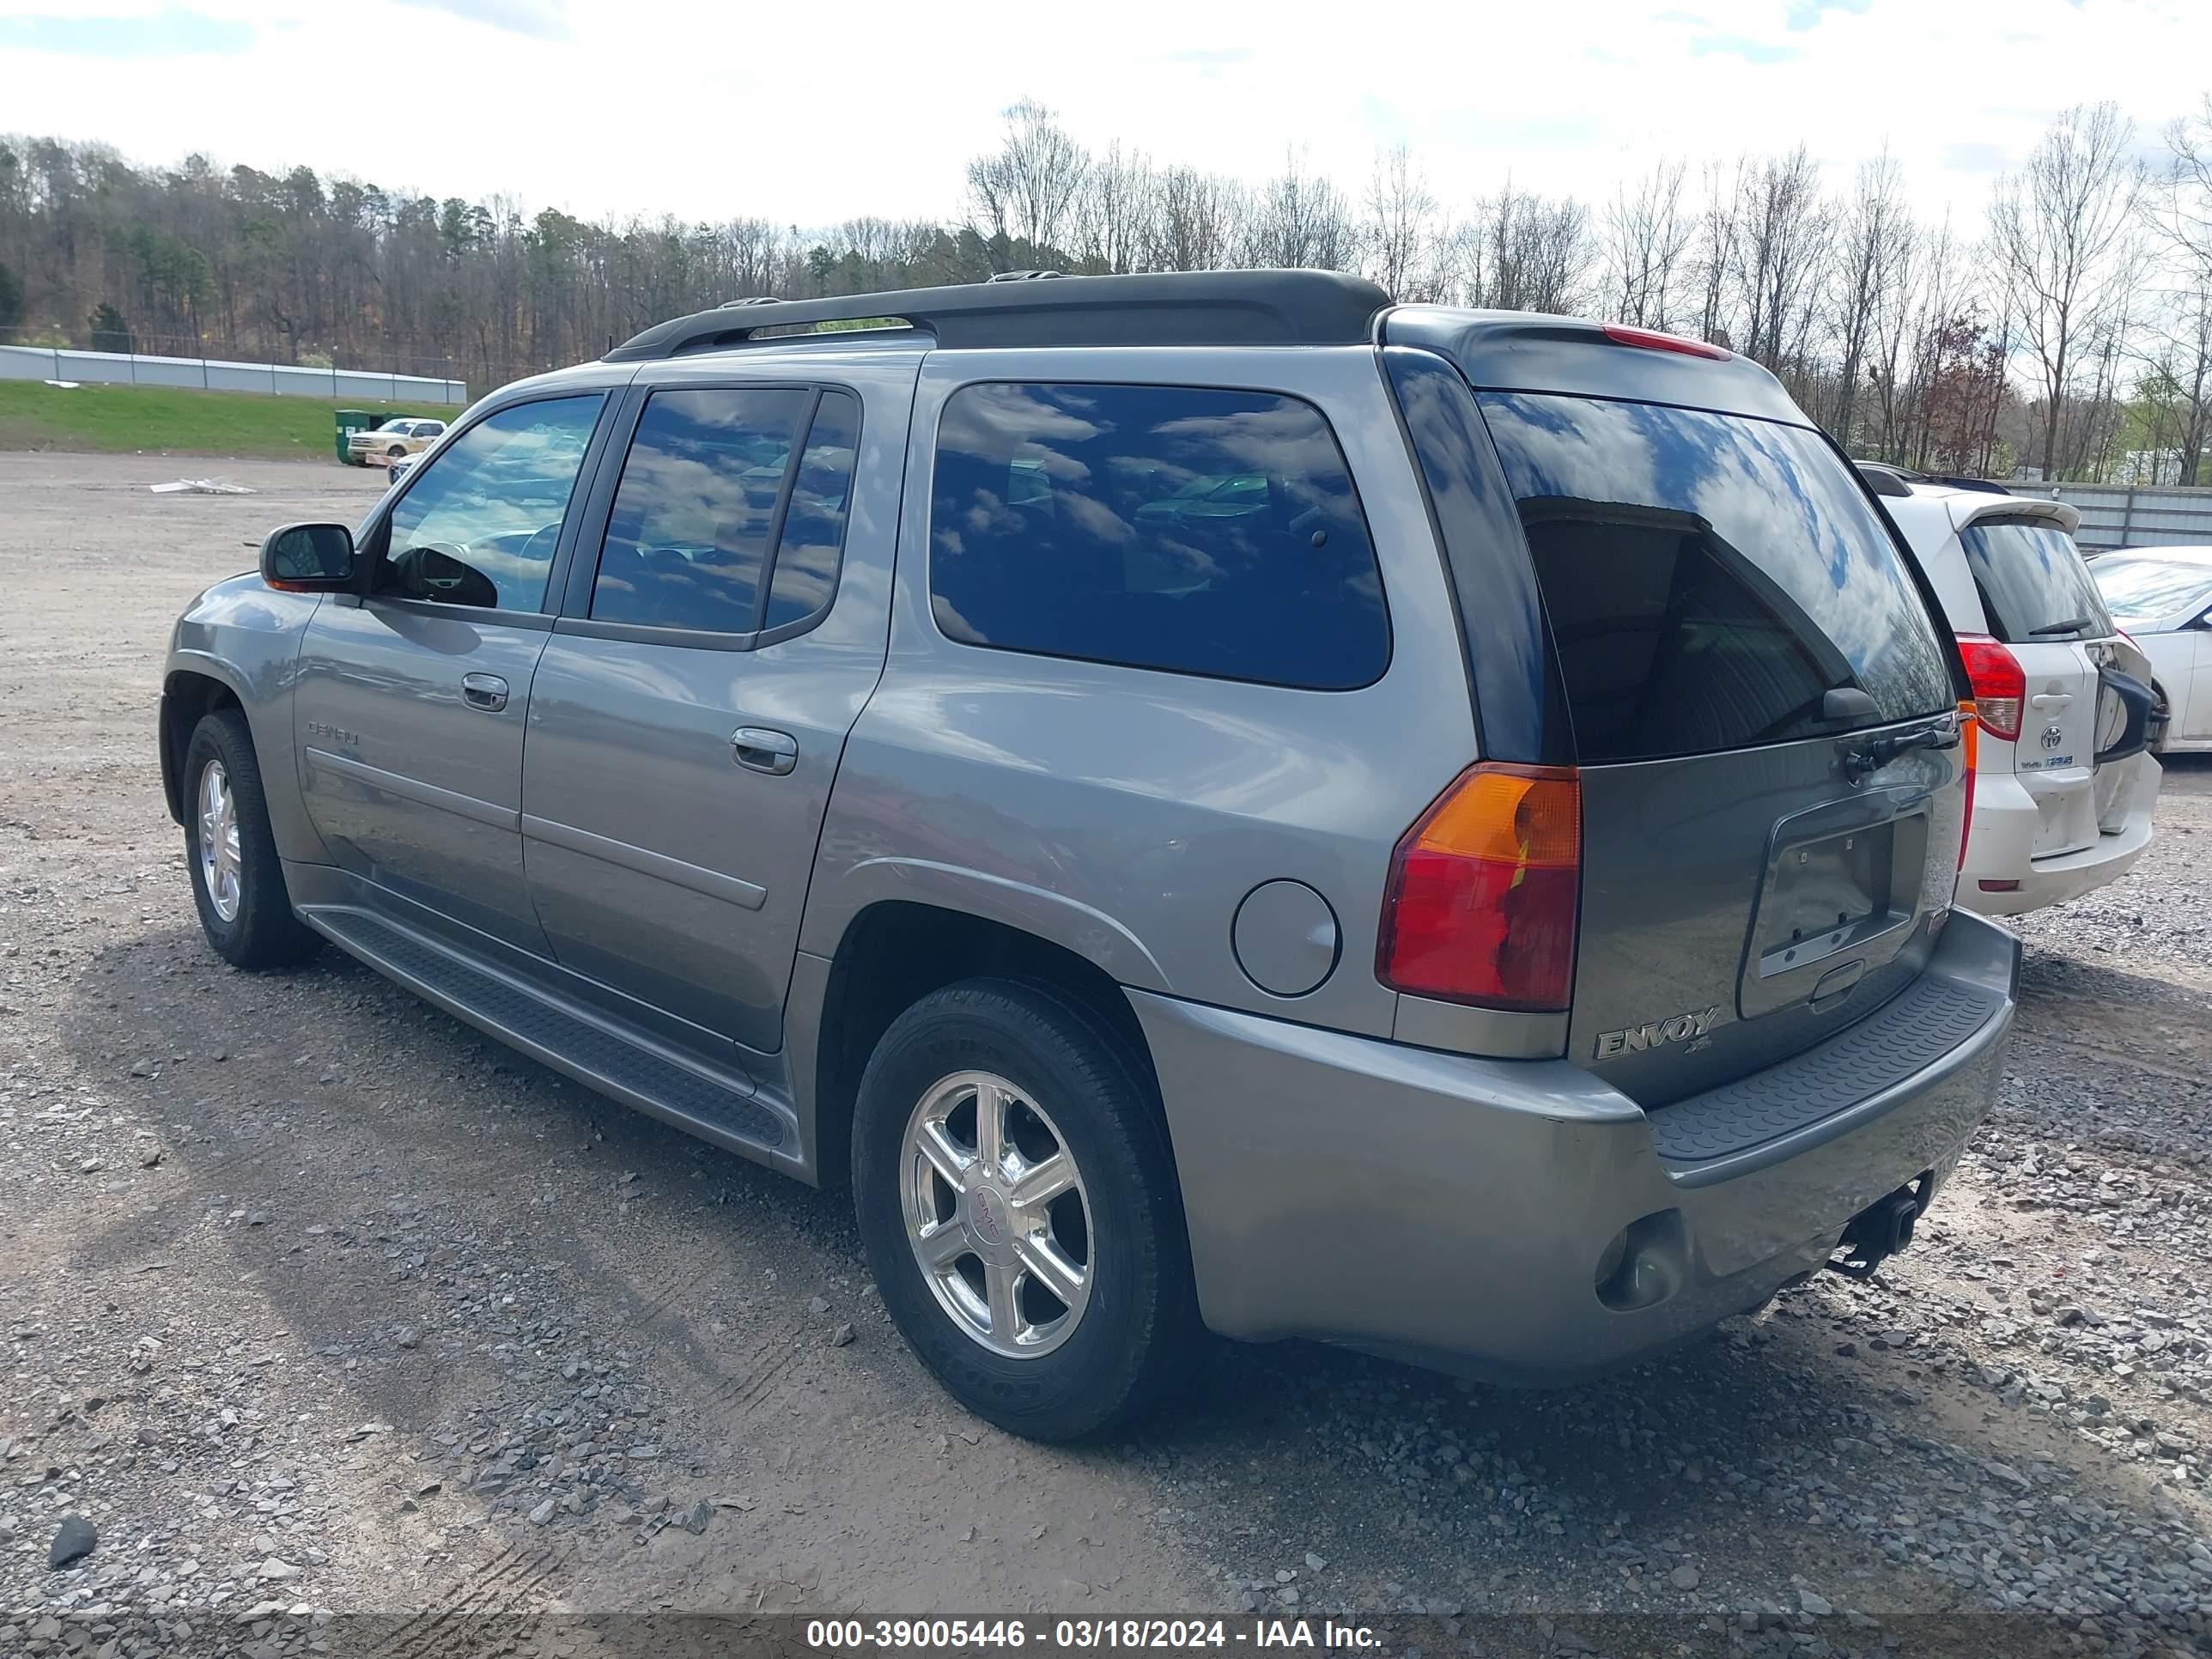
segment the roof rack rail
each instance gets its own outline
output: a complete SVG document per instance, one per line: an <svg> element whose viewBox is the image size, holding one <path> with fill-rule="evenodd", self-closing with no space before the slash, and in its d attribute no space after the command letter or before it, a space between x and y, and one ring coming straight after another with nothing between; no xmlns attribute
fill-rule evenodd
<svg viewBox="0 0 2212 1659"><path fill-rule="evenodd" d="M767 301L698 313L653 325L605 354L606 362L648 361L760 343L788 343L799 328L826 323L893 319L948 348L1085 345L1284 345L1365 344L1374 338L1375 317L1393 302L1383 289L1357 276L1316 270L1264 270L1085 276L970 284L796 301Z"/></svg>
<svg viewBox="0 0 2212 1659"><path fill-rule="evenodd" d="M994 273L986 277L985 282L994 283L1038 280L1060 277L1065 274L1053 269L1022 269Z"/></svg>
<svg viewBox="0 0 2212 1659"><path fill-rule="evenodd" d="M780 296L767 295L744 297L724 301L716 309L727 310L782 302Z"/></svg>

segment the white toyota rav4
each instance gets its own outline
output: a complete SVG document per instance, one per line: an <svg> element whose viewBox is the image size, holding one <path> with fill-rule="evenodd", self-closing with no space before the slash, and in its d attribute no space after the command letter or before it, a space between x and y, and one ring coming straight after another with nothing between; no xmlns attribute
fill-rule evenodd
<svg viewBox="0 0 2212 1659"><path fill-rule="evenodd" d="M1984 915L2016 915L2061 902L2113 882L2133 866L2149 842L2162 771L2147 748L2148 659L2114 624L2073 538L2080 514L2066 502L2013 495L1991 484L1977 488L1923 481L1893 471L1865 465L1862 470L1920 559L1958 636L1976 702L1978 731L1972 823L1956 902Z"/></svg>

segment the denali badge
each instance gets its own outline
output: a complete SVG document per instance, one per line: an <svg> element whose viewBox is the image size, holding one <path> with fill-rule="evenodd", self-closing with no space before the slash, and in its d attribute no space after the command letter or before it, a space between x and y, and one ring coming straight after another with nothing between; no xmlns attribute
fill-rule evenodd
<svg viewBox="0 0 2212 1659"><path fill-rule="evenodd" d="M1703 1038L1717 1021L1722 1010L1715 1006L1633 1028L1601 1032L1595 1039L1595 1058L1605 1059L1692 1038Z"/></svg>

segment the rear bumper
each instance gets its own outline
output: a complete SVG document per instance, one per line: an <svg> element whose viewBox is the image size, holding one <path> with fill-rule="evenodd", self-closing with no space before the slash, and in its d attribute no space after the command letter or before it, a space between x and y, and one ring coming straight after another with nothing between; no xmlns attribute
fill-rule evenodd
<svg viewBox="0 0 2212 1659"><path fill-rule="evenodd" d="M2136 769L2117 832L2100 834L2095 843L2072 853L2039 858L2030 855L2040 817L2033 798L2013 777L1984 775L1979 779L1966 860L1957 886L1956 904L1984 915L2017 915L2068 901L2113 882L2130 870L2149 843L2162 772L2154 759L2145 753L2119 763ZM2017 888L1992 891L1983 889L1984 881L2017 881Z"/></svg>
<svg viewBox="0 0 2212 1659"><path fill-rule="evenodd" d="M1662 1156L1653 1118L1718 1098L1645 1111L1568 1061L1498 1061L1449 1054L1132 993L1163 1086L1204 1316L1214 1331L1243 1340L1315 1337L1468 1374L1528 1382L1572 1381L1651 1354L1760 1303L1827 1257L1852 1215L1922 1175L1947 1176L1993 1097L2013 1022L2018 943L1996 925L1954 914L1922 983L1973 1003L1964 1036L1906 1075L1880 1073L1871 1093L1808 1111L1800 1091L1765 1128L1695 1158ZM1630 1227L1666 1295L1631 1309L1600 1299L1596 1273L1613 1242ZM1876 1026L1883 1009L1836 1041Z"/></svg>

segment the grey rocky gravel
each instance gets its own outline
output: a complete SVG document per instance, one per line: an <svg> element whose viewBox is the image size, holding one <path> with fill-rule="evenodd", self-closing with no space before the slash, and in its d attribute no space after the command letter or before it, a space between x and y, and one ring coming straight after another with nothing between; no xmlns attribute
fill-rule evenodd
<svg viewBox="0 0 2212 1659"><path fill-rule="evenodd" d="M2089 1651L2180 1653L2212 1638L2212 764L2172 765L2151 852L2113 889L2021 924L2029 945L2020 1031L1998 1103L1914 1249L1862 1285L1830 1276L1651 1366L1559 1393L1502 1392L1305 1345L1220 1352L1194 1398L1119 1445L1057 1450L1019 1443L952 1409L890 1331L840 1202L701 1146L553 1077L334 955L282 975L234 975L203 947L150 747L161 647L169 617L270 522L362 512L378 481L330 465L225 465L257 497L147 496L174 460L0 454L0 562L12 575L0 678L0 1652L166 1659L183 1630L240 1629L269 1654L307 1652L332 1617L374 1608L434 1620L464 1607L849 1610L1357 1613L1452 1623L1527 1617L1557 1651L1606 1644L1599 1620L1698 1614L1759 1652L1854 1641L1871 1652L1908 1617L2039 1609ZM67 1514L99 1528L99 1548L57 1571L47 1553Z"/></svg>

